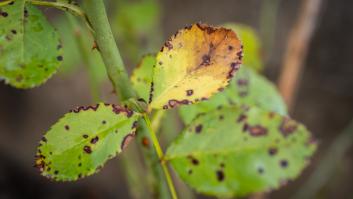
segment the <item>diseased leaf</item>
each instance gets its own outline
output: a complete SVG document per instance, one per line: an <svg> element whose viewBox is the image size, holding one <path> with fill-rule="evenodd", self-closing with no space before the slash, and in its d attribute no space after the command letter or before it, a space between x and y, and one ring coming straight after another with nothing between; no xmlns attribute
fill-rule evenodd
<svg viewBox="0 0 353 199"><path fill-rule="evenodd" d="M195 24L179 31L168 40L157 55L156 60L156 65L153 72L153 82L151 87L150 104L149 108L160 109L166 109L175 107L180 104L187 104L194 103L209 98L227 85L233 74L239 67L241 63L242 53L242 46L240 41L234 32L228 29L212 27L204 24Z"/></svg>
<svg viewBox="0 0 353 199"><path fill-rule="evenodd" d="M18 0L6 6L0 7L0 77L4 79L6 83L18 88L31 88L39 85L43 83L55 73L63 58L61 50L61 46L58 35L54 29L49 23L41 12L40 10L30 5L25 5L25 0Z"/></svg>
<svg viewBox="0 0 353 199"><path fill-rule="evenodd" d="M144 99L147 102L149 98L150 89L152 80L153 68L154 67L156 63L156 59L154 55L147 55L142 58L142 59L138 65L134 70L131 77L131 80L133 87L137 93L139 97Z"/></svg>
<svg viewBox="0 0 353 199"><path fill-rule="evenodd" d="M41 171L42 175L55 180L62 181L71 181L82 177L91 175L99 170L107 160L113 158L116 154L121 152L128 144L135 135L136 120L141 116L129 110L115 105L110 105L101 103L95 106L80 107L68 113L55 124L51 128L41 140L36 156L36 166Z"/></svg>
<svg viewBox="0 0 353 199"><path fill-rule="evenodd" d="M227 88L223 92L219 93L208 100L197 104L188 106L180 107L179 112L183 121L187 124L191 122L197 115L201 113L205 113L213 110L221 106L227 107L236 104L241 105L246 104L244 105L256 106L269 111L273 111L285 115L287 114L286 106L281 96L277 90L274 84L272 83L264 77L250 69L246 66L242 66Z"/></svg>
<svg viewBox="0 0 353 199"><path fill-rule="evenodd" d="M167 150L166 159L170 161L173 167L182 179L193 188L201 193L220 196L243 196L253 193L268 191L279 187L287 182L296 178L308 163L316 148L308 131L304 126L287 117L272 112L268 112L255 107L253 108L241 108L233 107L216 110L200 116L193 121L184 131L171 145Z"/></svg>
<svg viewBox="0 0 353 199"><path fill-rule="evenodd" d="M262 71L263 67L263 65L261 55L261 43L259 38L255 30L249 26L242 24L230 23L228 23L223 25L224 27L229 28L236 32L241 40L244 46L244 53L243 64L248 66L256 71Z"/></svg>

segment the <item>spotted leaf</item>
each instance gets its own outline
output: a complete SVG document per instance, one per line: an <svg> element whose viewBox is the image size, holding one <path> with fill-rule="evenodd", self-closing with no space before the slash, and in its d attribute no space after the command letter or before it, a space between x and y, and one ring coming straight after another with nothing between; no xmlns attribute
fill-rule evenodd
<svg viewBox="0 0 353 199"><path fill-rule="evenodd" d="M234 31L236 31L244 46L244 53L243 64L248 66L249 67L250 67L256 71L260 71L263 69L263 65L261 55L261 43L259 38L258 35L254 29L246 25L233 23L228 23L223 25L224 27L232 29Z"/></svg>
<svg viewBox="0 0 353 199"><path fill-rule="evenodd" d="M68 113L55 124L51 128L44 136L40 142L36 156L35 166L41 171L42 175L55 180L62 181L68 181L75 180L82 177L91 175L100 169L107 160L113 158L116 154L121 152L128 144L135 135L135 128L139 115L125 108L114 105L109 105L101 103L95 106L80 107Z"/></svg>
<svg viewBox="0 0 353 199"><path fill-rule="evenodd" d="M0 8L0 79L4 79L6 83L18 88L31 88L39 85L43 83L55 73L60 64L63 59L60 45L59 36L43 15L40 10L30 5L26 5L25 0L18 0Z"/></svg>
<svg viewBox="0 0 353 199"><path fill-rule="evenodd" d="M219 93L213 97L209 100L193 105L185 107L180 107L179 112L181 116L183 121L187 124L191 122L197 115L201 113L205 113L213 110L219 107L226 107L231 106L235 104L244 105L257 106L269 111L273 111L285 115L287 114L286 106L281 96L277 90L274 84L262 76L246 66L242 66L227 88L223 92Z"/></svg>
<svg viewBox="0 0 353 199"><path fill-rule="evenodd" d="M253 108L241 108L233 107L231 108L219 109L197 117L177 138L167 150L166 160L170 161L173 167L182 179L193 188L202 193L210 195L225 196L244 196L253 193L268 191L278 188L287 182L296 178L308 163L316 147L312 140L311 135L305 127L291 119L272 112L268 112L255 107Z"/></svg>
<svg viewBox="0 0 353 199"><path fill-rule="evenodd" d="M150 96L150 108L159 109L166 109L175 107L180 104L188 104L200 101L208 98L219 91L226 86L241 63L242 53L242 46L240 41L234 32L228 29L212 27L204 24L196 24L179 31L168 40L157 55L156 60L156 65L153 71L153 79Z"/></svg>
<svg viewBox="0 0 353 199"><path fill-rule="evenodd" d="M153 68L156 62L156 59L154 55L147 55L142 58L142 59L138 65L134 70L131 77L131 80L133 87L137 93L139 97L143 99L147 102L149 98L150 86L151 86L152 78Z"/></svg>

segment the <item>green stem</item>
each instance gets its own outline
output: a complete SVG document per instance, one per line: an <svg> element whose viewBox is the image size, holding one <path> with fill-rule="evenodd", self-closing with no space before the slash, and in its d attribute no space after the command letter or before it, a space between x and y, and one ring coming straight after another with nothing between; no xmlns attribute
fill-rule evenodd
<svg viewBox="0 0 353 199"><path fill-rule="evenodd" d="M131 85L120 54L119 50L117 46L111 30L104 4L103 0L84 0L83 4L85 8L88 19L94 31L93 33L98 47L106 67L108 75L120 100L123 101L136 96Z"/></svg>
<svg viewBox="0 0 353 199"><path fill-rule="evenodd" d="M135 97L135 94L130 83L118 49L115 42L108 20L105 9L104 4L102 0L86 0L82 2L85 8L89 22L94 31L93 31L96 42L101 55L105 64L108 75L120 100L122 101L131 98ZM158 198L164 193L164 182L161 178L159 174L160 168L160 164L156 164L155 160L159 158L152 152L149 149L146 153L149 155L144 157L148 165L156 165L152 169L153 171L155 182L157 178L159 185L163 189L159 191ZM138 134L138 137L143 136L148 136L148 130L144 121L140 119L139 124L141 129Z"/></svg>
<svg viewBox="0 0 353 199"><path fill-rule="evenodd" d="M149 130L150 135L154 146L158 156L161 162L161 165L166 178L169 189L173 199L177 199L177 197L174 185L172 179L165 161L163 160L164 156L164 154L160 145L157 137L152 127L152 125L148 115L146 114L144 114L144 119L147 125L147 127Z"/></svg>

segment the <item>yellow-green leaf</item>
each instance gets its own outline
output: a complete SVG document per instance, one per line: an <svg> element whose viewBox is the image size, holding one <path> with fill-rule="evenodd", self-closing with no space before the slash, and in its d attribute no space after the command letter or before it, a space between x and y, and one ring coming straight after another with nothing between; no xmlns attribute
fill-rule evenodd
<svg viewBox="0 0 353 199"><path fill-rule="evenodd" d="M156 65L154 68L152 81L149 109L166 109L175 107L180 104L189 104L204 100L223 89L228 83L233 76L233 74L239 67L241 63L242 53L242 45L236 34L232 30L220 27L220 28L213 27L203 24L195 24L179 31L168 40L157 55L156 60Z"/></svg>
<svg viewBox="0 0 353 199"><path fill-rule="evenodd" d="M38 148L35 165L40 170L41 174L49 178L60 181L71 181L86 176L88 176L98 171L104 164L108 160L112 158L126 147L135 134L136 123L140 115L122 107L100 103L94 106L80 107L66 114L55 124L51 128L43 137Z"/></svg>
<svg viewBox="0 0 353 199"><path fill-rule="evenodd" d="M153 67L155 66L156 60L155 55L147 55L143 57L138 65L134 70L131 77L131 80L133 87L137 93L139 97L143 99L147 102L149 98L150 89L152 81Z"/></svg>
<svg viewBox="0 0 353 199"><path fill-rule="evenodd" d="M171 162L172 166L183 180L194 189L201 193L218 196L244 196L253 193L268 191L276 189L299 176L302 171L309 162L309 159L316 149L316 145L313 141L310 132L302 125L286 116L282 116L276 113L262 110L256 107L249 108L247 107L233 107L231 108L222 108L199 116L181 133L168 149L166 155L165 159Z"/></svg>

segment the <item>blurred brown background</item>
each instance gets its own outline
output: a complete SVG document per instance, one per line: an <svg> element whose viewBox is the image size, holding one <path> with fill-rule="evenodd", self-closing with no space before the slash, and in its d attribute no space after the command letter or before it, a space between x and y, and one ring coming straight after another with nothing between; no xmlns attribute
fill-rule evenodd
<svg viewBox="0 0 353 199"><path fill-rule="evenodd" d="M17 90L1 83L0 88L0 199L15 198L44 198L48 199L79 198L95 199L128 198L127 188L123 178L119 172L119 158L112 159L100 173L73 183L60 183L52 182L40 176L38 171L32 167L37 144L44 132L62 115L75 106L91 104L91 100L86 71L82 68L73 73L64 75L56 75L44 85L31 90ZM270 194L267 198L288 198L295 193L307 179L310 173L314 171L329 145L348 124L353 116L353 0L323 0L317 28L309 45L309 53L305 63L305 67L292 117L304 123L314 134L319 139L320 147L313 160L313 164L308 167L300 178L281 189ZM221 24L227 22L240 22L251 26L260 32L261 9L266 0L161 0L160 2L162 14L161 28L163 32L163 40L185 25L200 21L211 24ZM298 16L301 1L293 1L277 0L279 6L274 29L273 43L272 47L264 45L263 50L267 58L265 72L266 76L276 82L279 74L289 32ZM337 168L334 175L320 192L319 198L353 198L351 189L353 182L353 159L351 155L352 147L343 160L337 163ZM104 83L103 94L108 101L114 99L109 83ZM52 9L45 9L46 13L52 18L61 13L53 13ZM132 68L136 64L129 60L129 64ZM111 8L109 12L115 12Z"/></svg>

